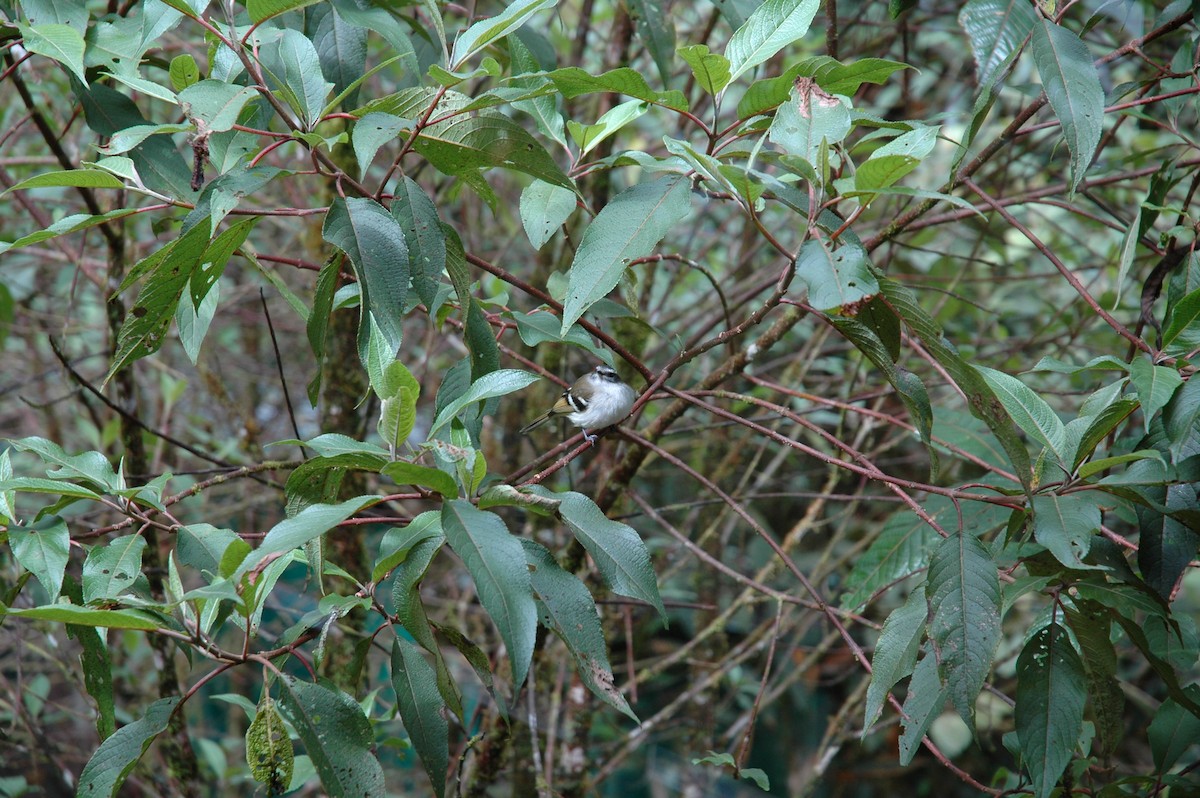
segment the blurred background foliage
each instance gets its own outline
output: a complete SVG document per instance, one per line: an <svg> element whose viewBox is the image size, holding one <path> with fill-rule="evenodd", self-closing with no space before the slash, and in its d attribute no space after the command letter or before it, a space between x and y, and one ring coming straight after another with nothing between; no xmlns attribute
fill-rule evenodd
<svg viewBox="0 0 1200 798"><path fill-rule="evenodd" d="M309 335L318 272L338 254L321 235L327 207L359 181L392 200L395 165L422 188L469 255L472 303L443 290L437 313L410 294L399 357L422 386L412 441L428 434L452 374L470 380L503 364L559 380L492 401L471 441L486 457L488 484L517 483L571 453L539 482L582 492L641 535L652 555L669 626L648 606L607 593L565 529L519 507L498 509L515 535L540 541L581 574L597 597L615 679L642 727L585 693L563 642L542 634L523 694L510 698L507 724L465 660L446 647L454 681L464 693L464 722L451 724L449 766L464 795L754 795L860 796L1033 791L1014 753L1018 655L1087 570L1067 568L1034 541L1018 470L911 318L868 307L899 346L894 365L927 388L932 443L923 442L909 402L837 322L859 311L815 302L812 276L777 286L804 242L855 235L876 273L909 291L964 361L1017 376L1066 422L1095 390L1123 383L1130 361L1152 358L1190 385L1197 335L1183 320L1177 348L1164 346L1160 330L1183 318L1200 269L1195 240L1197 31L1189 3L854 3L826 0L807 33L717 94L675 49L704 43L720 54L758 2L564 1L482 51L497 67L453 84L465 97L549 83L524 75L575 66L592 75L631 66L654 91L681 91L688 112L603 91L573 94L557 82L540 98L500 98L499 110L538 139L578 188L580 209L537 248L529 231L529 169L446 170L434 148L407 153L402 129L364 166L345 133L406 89L439 87L429 66L448 67L438 39L503 10L501 3L365 3L337 0L266 17L266 27L301 31L314 42L333 93L398 54L300 137L263 101L245 107L243 139L211 147L201 183L213 180L241 145L256 164L288 171L230 189L242 218L258 218L244 251L224 269L206 337L174 325L161 348L105 382L133 288L111 299L130 267L176 239L188 214L217 195L187 186L197 131L156 135L179 162L144 182L167 199L130 189L25 188L0 195L0 238L12 243L71 214L137 208L123 219L0 253L0 429L6 438L43 437L69 452L102 451L137 486L170 472L171 522L233 529L253 544L308 493L284 490L290 469L311 453L283 441L336 432L375 443L379 404L361 364L352 270L345 264L323 352L314 354ZM154 124L189 124L187 115L121 75L118 40L157 3L2 3L3 71L0 75L0 186L97 160L105 139L101 86L122 94ZM1178 519L1184 564L1163 597L1167 611L1139 616L1146 646L1115 622L1106 630L1115 681L1093 689L1085 726L1067 743L1066 788L1109 795L1195 794L1200 719L1172 703L1163 668L1194 699L1200 598L1193 516ZM993 660L975 704L975 734L945 700L926 712L930 744L903 767L896 759L902 725L895 706L864 731L864 708L880 626L921 584L937 534L904 503L911 500L945 529L981 534L1008 590ZM560 431L515 432L609 350L580 326L563 339L544 292L561 301L588 222L626 188L687 167L671 138L738 168L761 170L746 193L692 171L690 210L585 318L625 348L612 361L640 392L648 375L666 377L625 426L590 449L556 448ZM248 663L215 676L200 652L132 629L107 631L117 727L135 720L164 692L163 672L178 675L176 696L204 680L187 704L183 752L160 740L121 794L251 794L245 735L263 687L263 670ZM100 739L74 627L8 617L0 628L0 795L68 795ZM886 58L898 66L844 93L855 124L808 163L767 136L774 107L741 118L746 87L822 55L850 65ZM1081 168L1042 92L1046 78L1022 35L981 88L978 26L1011 33L1019 16L1052 19L1087 43L1105 96L1102 135ZM257 646L266 651L329 614L323 591L350 596L366 580L385 529L438 504L428 493L396 495L379 521L334 529L325 540L326 576L296 561L268 595ZM319 670L368 709L389 794L429 794L430 785L393 710L387 645L364 646L387 620L362 608L328 626ZM1194 515L1195 411L1170 432L1142 380L1117 390L1138 399L1094 445L1097 459L1163 446L1171 461ZM490 655L499 680L509 679L500 639L459 559L443 554L423 577L420 599L433 622L462 632ZM169 87L178 57L190 55L206 78L227 68L205 27L185 18L136 57L149 80ZM899 183L854 196L853 174L889 139L941 125ZM1145 576L1135 552L1147 526L1134 498L1106 493L1102 528L1084 529ZM84 553L124 518L115 508L81 503L59 509L75 541L67 573L78 582ZM29 39L45 23L79 28L92 101L66 63ZM35 607L49 596L5 547L0 557L5 605ZM1037 437L1017 421L1033 459L1032 490L1096 486L1054 468ZM570 125L590 125L610 113L611 134L583 153L579 134L539 119L544 99ZM336 498L398 490L375 473L349 471ZM912 548L906 567L870 571L884 538ZM1098 697L1116 683L1120 717L1096 718ZM11 449L12 474L41 475L36 458ZM14 517L29 519L46 497L19 494ZM904 702L917 648L894 692ZM145 559L147 576L164 579L164 559ZM921 190L960 198L925 207ZM220 28L228 12L217 3L204 13ZM837 215L819 222L800 201ZM966 491L1008 502L965 501Z"/></svg>

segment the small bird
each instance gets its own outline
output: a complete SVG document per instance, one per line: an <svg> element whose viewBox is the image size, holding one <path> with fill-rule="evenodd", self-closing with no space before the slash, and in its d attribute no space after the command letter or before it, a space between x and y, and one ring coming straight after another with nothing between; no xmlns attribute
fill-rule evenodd
<svg viewBox="0 0 1200 798"><path fill-rule="evenodd" d="M546 421L557 416L566 415L569 421L584 430L585 438L594 444L595 436L587 431L606 428L623 420L630 412L637 395L634 389L622 381L614 369L606 365L600 365L580 378L564 392L555 405L521 430L520 434L525 434Z"/></svg>

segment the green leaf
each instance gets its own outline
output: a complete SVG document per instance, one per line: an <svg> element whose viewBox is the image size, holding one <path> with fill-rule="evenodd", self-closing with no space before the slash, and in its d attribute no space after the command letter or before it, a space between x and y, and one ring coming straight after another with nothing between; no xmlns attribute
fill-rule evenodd
<svg viewBox="0 0 1200 798"><path fill-rule="evenodd" d="M156 737L166 729L175 708L181 699L177 697L159 699L151 704L143 717L121 728L103 742L90 759L79 776L77 798L111 798L117 794L128 775Z"/></svg>
<svg viewBox="0 0 1200 798"><path fill-rule="evenodd" d="M381 798L385 795L383 769L371 751L375 741L371 725L360 706L347 694L327 686L302 681L285 674L280 680L282 712L297 733L320 778L325 793L333 798Z"/></svg>
<svg viewBox="0 0 1200 798"><path fill-rule="evenodd" d="M30 233L11 242L0 242L0 255L10 250L24 247L63 235L96 226L111 220L119 219L141 212L137 209L129 208L122 208L98 215L74 214L61 218L44 229Z"/></svg>
<svg viewBox="0 0 1200 798"><path fill-rule="evenodd" d="M416 485L432 489L446 498L454 498L458 496L458 488L452 476L441 470L404 461L395 461L382 468L381 473L401 485Z"/></svg>
<svg viewBox="0 0 1200 798"><path fill-rule="evenodd" d="M890 613L883 625L872 658L872 672L866 695L863 730L860 737L865 739L880 714L892 687L903 678L911 674L916 664L919 647L925 628L928 612L928 606L924 590L916 589L911 592L905 604Z"/></svg>
<svg viewBox="0 0 1200 798"><path fill-rule="evenodd" d="M1184 355L1200 346L1200 324L1196 324L1200 316L1200 289L1196 289L1170 304L1162 340L1162 347L1167 354Z"/></svg>
<svg viewBox="0 0 1200 798"><path fill-rule="evenodd" d="M558 144L566 145L563 116L559 106L558 98L553 96L537 96L511 102L514 108L531 116L535 121L540 132ZM535 91L546 85L544 78L524 76L541 70L540 64L528 47L516 35L507 40L510 58L510 68L513 75L509 82L513 88Z"/></svg>
<svg viewBox="0 0 1200 798"><path fill-rule="evenodd" d="M536 180L523 189L520 200L520 214L523 227L530 242L534 249L539 249L557 232L577 207L577 198L574 192L562 187Z"/></svg>
<svg viewBox="0 0 1200 798"><path fill-rule="evenodd" d="M819 310L830 312L852 305L878 293L880 286L871 271L865 251L859 245L846 243L834 251L830 251L827 240L813 238L804 243L797 259L796 276L804 282L808 290L808 302Z"/></svg>
<svg viewBox="0 0 1200 798"><path fill-rule="evenodd" d="M256 225L260 217L251 217L234 224L216 236L206 249L200 260L199 268L193 273L190 283L191 293L191 303L194 308L199 309L223 273L228 261L244 242L252 228Z"/></svg>
<svg viewBox="0 0 1200 798"><path fill-rule="evenodd" d="M288 28L283 30L278 41L260 48L260 58L272 89L300 116L299 122L306 131L312 131L320 119L327 98L333 87L324 77L317 51L311 40L298 30Z"/></svg>
<svg viewBox="0 0 1200 798"><path fill-rule="evenodd" d="M1176 369L1165 366L1154 365L1149 359L1138 356L1129 363L1129 373L1130 381L1136 391L1142 408L1145 432L1149 432L1151 422L1156 413L1166 406L1184 380Z"/></svg>
<svg viewBox="0 0 1200 798"><path fill-rule="evenodd" d="M731 71L730 82L772 57L783 48L803 37L807 32L820 5L819 0L765 0L734 33L726 47L725 56L729 62Z"/></svg>
<svg viewBox="0 0 1200 798"><path fill-rule="evenodd" d="M921 162L916 158L901 154L880 155L876 153L859 167L854 176L854 190L860 192L874 192L889 187L900 179L914 170Z"/></svg>
<svg viewBox="0 0 1200 798"><path fill-rule="evenodd" d="M670 84L675 46L675 32L671 14L666 3L656 0L629 0L627 7L639 39L649 53L657 68L660 77L664 84Z"/></svg>
<svg viewBox="0 0 1200 798"><path fill-rule="evenodd" d="M435 311L435 300L446 263L446 241L434 203L411 177L403 176L395 188L391 213L403 230L408 250L413 286L421 300L431 312Z"/></svg>
<svg viewBox="0 0 1200 798"><path fill-rule="evenodd" d="M521 540L530 569L532 585L538 599L542 625L553 632L565 643L573 658L582 681L600 699L637 722L637 718L615 685L615 681L607 653L607 648L594 600L579 578L563 569L545 547L533 541Z"/></svg>
<svg viewBox="0 0 1200 798"><path fill-rule="evenodd" d="M959 23L968 35L975 58L977 81L982 86L990 83L1009 58L1023 45L1037 23L1038 18L1033 5L1009 0L971 0L963 8L959 15Z"/></svg>
<svg viewBox="0 0 1200 798"><path fill-rule="evenodd" d="M108 143L97 148L98 152L106 156L115 156L129 151L136 147L152 135L181 133L191 130L192 126L188 124L168 124L139 125L123 129L109 139Z"/></svg>
<svg viewBox="0 0 1200 798"><path fill-rule="evenodd" d="M8 540L17 561L24 568L34 574L47 593L51 604L58 599L66 567L69 560L70 536L66 523L58 516L49 516L30 526L9 525L8 530Z"/></svg>
<svg viewBox="0 0 1200 798"><path fill-rule="evenodd" d="M852 123L849 108L840 100L822 89L814 81L807 79L798 79L792 88L788 101L780 105L768 131L768 139L788 153L803 159L809 165L819 168L821 148L841 143L850 131Z"/></svg>
<svg viewBox="0 0 1200 798"><path fill-rule="evenodd" d="M908 767L928 729L945 704L949 690L942 682L938 674L937 658L926 644L921 660L915 667L902 708L902 731L899 741L899 759L901 766Z"/></svg>
<svg viewBox="0 0 1200 798"><path fill-rule="evenodd" d="M511 33L522 26L535 14L556 5L557 0L516 0L501 13L493 17L483 19L473 24L456 39L450 56L449 67L452 71L459 69L467 59L493 42Z"/></svg>
<svg viewBox="0 0 1200 798"><path fill-rule="evenodd" d="M257 92L252 88L210 79L197 82L180 91L178 99L188 117L200 120L208 132L221 132L231 130L234 124L240 122L240 116L247 103L257 96Z"/></svg>
<svg viewBox="0 0 1200 798"><path fill-rule="evenodd" d="M1093 490L1062 495L1046 494L1033 497L1035 539L1052 553L1058 561L1068 568L1083 570L1093 568L1082 561L1089 551L1093 535L1099 532L1101 524L1101 506L1106 500Z"/></svg>
<svg viewBox="0 0 1200 798"><path fill-rule="evenodd" d="M436 418L427 435L428 439L432 437L462 410L472 403L508 394L526 387L539 379L536 375L518 369L504 369L487 374L472 382L469 389L439 410Z"/></svg>
<svg viewBox="0 0 1200 798"><path fill-rule="evenodd" d="M107 545L94 547L88 554L83 566L81 578L84 604L92 604L98 600L115 599L127 588L131 586L141 574L142 555L147 541L139 535L127 535L112 540Z"/></svg>
<svg viewBox="0 0 1200 798"><path fill-rule="evenodd" d="M621 94L675 110L686 111L689 106L683 94L678 91L657 92L649 87L641 73L629 67L622 67L597 75L593 75L577 67L567 67L546 73L546 77L550 79L565 99L571 99L586 94L600 92L609 92Z"/></svg>
<svg viewBox="0 0 1200 798"><path fill-rule="evenodd" d="M85 689L95 702L97 710L96 726L101 742L110 737L116 731L111 657L103 635L95 627L79 626L67 624L68 635L79 642L81 650L80 657Z"/></svg>
<svg viewBox="0 0 1200 798"><path fill-rule="evenodd" d="M731 77L731 71L729 61L721 54L711 53L707 45L698 44L678 48L677 52L680 56L689 66L698 84L703 90L712 95L719 94L729 82Z"/></svg>
<svg viewBox="0 0 1200 798"><path fill-rule="evenodd" d="M797 77L812 77L827 94L853 95L863 83L884 83L895 71L911 67L905 63L875 58L867 58L846 64L842 64L832 58L822 56L805 59L791 66L780 75L756 81L749 86L739 101L737 111L738 119L749 119L772 109L786 101L791 94Z"/></svg>
<svg viewBox="0 0 1200 798"><path fill-rule="evenodd" d="M537 614L529 573L520 541L510 533L499 516L479 510L465 500L455 499L442 504L442 526L448 542L466 565L475 583L480 602L498 628L507 648L515 686L519 687L525 679L532 656L536 636Z"/></svg>
<svg viewBox="0 0 1200 798"><path fill-rule="evenodd" d="M1082 730L1083 712L1087 696L1083 663L1071 643L1067 630L1056 623L1051 623L1036 632L1026 644L1017 660L1017 684L1015 722L1022 760L1030 775L1035 798L1048 798L1070 760Z"/></svg>
<svg viewBox="0 0 1200 798"><path fill-rule="evenodd" d="M1049 405L1039 396L1018 379L1003 372L981 366L975 366L976 371L982 376L994 393L1009 416L1024 432L1050 450L1064 469L1069 470L1074 452L1068 450L1067 439L1062 421Z"/></svg>
<svg viewBox="0 0 1200 798"><path fill-rule="evenodd" d="M370 199L352 197L337 200L331 205L323 226L323 238L347 254L355 270L361 291L359 337L360 355L364 353L369 334L370 318L374 319L391 350L393 359L399 350L403 336L403 316L409 283L409 255L402 227L382 206Z"/></svg>
<svg viewBox="0 0 1200 798"><path fill-rule="evenodd" d="M280 522L270 529L256 549L242 561L230 580L237 583L250 571L273 555L282 554L299 548L322 535L366 507L378 501L377 496L360 496L335 504L318 504L309 506L296 515Z"/></svg>
<svg viewBox="0 0 1200 798"><path fill-rule="evenodd" d="M218 305L220 292L219 285L214 285L204 297L197 309L190 301L181 301L176 305L175 319L180 341L189 359L193 364L197 363L201 346L207 334Z"/></svg>
<svg viewBox="0 0 1200 798"><path fill-rule="evenodd" d="M1168 599L1173 593L1177 582L1200 548L1200 534L1172 516L1157 509L1137 506L1140 534L1137 556L1138 565L1147 584L1163 598ZM1192 511L1199 505L1196 487L1191 484L1171 484L1166 487L1165 502L1168 512Z"/></svg>
<svg viewBox="0 0 1200 798"><path fill-rule="evenodd" d="M193 274L197 271L210 242L208 224L201 223L194 226L165 248L138 263L130 273L134 277L145 270L151 271L118 334L116 352L104 381L108 381L118 372L134 361L158 351L161 347L176 307ZM128 276L122 288L131 282Z"/></svg>
<svg viewBox="0 0 1200 798"><path fill-rule="evenodd" d="M397 449L407 440L413 429L416 418L417 395L409 388L403 387L396 394L381 400L377 428L378 435L392 448Z"/></svg>
<svg viewBox="0 0 1200 798"><path fill-rule="evenodd" d="M567 128L579 149L580 158L599 144L644 114L650 108L647 103L637 100L630 100L613 107L603 114L595 124L584 125L574 121L567 121Z"/></svg>
<svg viewBox="0 0 1200 798"><path fill-rule="evenodd" d="M856 558L854 566L844 583L851 589L842 597L841 606L846 609L855 609L864 605L878 591L924 568L935 545L940 539L933 528L908 508L896 512L885 521L876 538L862 555ZM931 496L923 504L924 511L942 526L957 524L958 512L954 504L944 497ZM964 505L964 528L980 535L997 522L989 508L982 508L977 505ZM988 510L986 515L980 510Z"/></svg>
<svg viewBox="0 0 1200 798"><path fill-rule="evenodd" d="M65 66L84 86L88 85L84 70L83 58L85 50L85 42L79 32L69 25L56 23L51 23L29 26L18 23L17 27L22 35L24 49L45 56Z"/></svg>
<svg viewBox="0 0 1200 798"><path fill-rule="evenodd" d="M180 92L199 81L201 76L198 66L193 55L185 53L172 58L168 72L172 87L176 92Z"/></svg>
<svg viewBox="0 0 1200 798"><path fill-rule="evenodd" d="M91 627L143 630L156 630L165 626L155 616L140 610L103 610L71 604L60 603L31 608L15 609L0 603L0 616L9 615L26 618Z"/></svg>
<svg viewBox="0 0 1200 798"><path fill-rule="evenodd" d="M247 0L246 7L252 21L256 24L289 11L298 9L315 4L321 0Z"/></svg>
<svg viewBox="0 0 1200 798"><path fill-rule="evenodd" d="M1087 46L1075 33L1044 19L1032 29L1032 52L1049 101L1062 126L1071 155L1069 183L1072 193L1082 180L1094 156L1102 132L1104 111L1104 94L1099 75Z"/></svg>
<svg viewBox="0 0 1200 798"><path fill-rule="evenodd" d="M690 183L684 176L672 176L636 185L618 195L601 210L585 231L569 272L561 329L563 335L595 303L606 296L617 284L632 260L650 255L659 242L678 225L690 208Z"/></svg>
<svg viewBox="0 0 1200 798"><path fill-rule="evenodd" d="M1163 424L1169 443L1169 450L1174 462L1178 462L1194 449L1197 434L1200 433L1200 380L1189 379L1174 395L1163 411Z"/></svg>
<svg viewBox="0 0 1200 798"><path fill-rule="evenodd" d="M393 645L391 655L391 682L396 694L399 713L413 746L433 785L435 795L443 795L445 791L445 777L449 764L448 722L443 713L445 705L437 686L437 677L434 668L424 659L419 648L398 636Z"/></svg>
<svg viewBox="0 0 1200 798"><path fill-rule="evenodd" d="M990 671L993 657L1001 636L1000 620L1001 594L996 567L983 543L973 534L958 532L943 540L935 550L929 568L926 589L932 612L929 634L939 653L939 670L947 685L952 702L965 722L974 729L975 701Z"/></svg>
<svg viewBox="0 0 1200 798"><path fill-rule="evenodd" d="M334 90L337 94L331 105L323 109L326 113L335 109L339 103L345 103L345 108L353 107L356 96L363 80L371 74L366 68L368 29L350 22L336 12L334 4L320 6L307 14L306 26L312 33L313 44L318 54L323 74L333 82ZM397 55L388 60L399 60L401 56Z"/></svg>
<svg viewBox="0 0 1200 798"><path fill-rule="evenodd" d="M282 794L288 790L294 771L294 751L284 722L269 694L265 691L256 708L254 718L246 732L246 757L253 779L266 787L268 795Z"/></svg>
<svg viewBox="0 0 1200 798"><path fill-rule="evenodd" d="M412 550L422 541L441 536L440 515L433 511L427 511L417 516L405 527L394 527L385 532L379 544L379 555L372 570L371 580L376 583L383 579L387 574L405 561Z"/></svg>
<svg viewBox="0 0 1200 798"><path fill-rule="evenodd" d="M351 140L360 172L360 178L364 177L372 161L382 146L396 140L401 131L410 130L414 122L388 113L372 112L365 115L355 123L351 133Z"/></svg>
<svg viewBox="0 0 1200 798"><path fill-rule="evenodd" d="M499 167L520 172L549 183L574 190L574 184L553 159L544 146L519 124L503 114L492 112L475 115L460 114L424 128L414 145L414 149L441 172L462 178L477 178L479 170Z"/></svg>
<svg viewBox="0 0 1200 798"><path fill-rule="evenodd" d="M607 585L615 593L645 602L656 608L665 624L667 619L648 551L638 533L627 525L607 518L593 500L583 494L575 492L554 493L539 487L531 491L537 495L559 500L558 513L576 538L590 554Z"/></svg>
<svg viewBox="0 0 1200 798"><path fill-rule="evenodd" d="M1182 755L1200 739L1200 718L1168 697L1158 708L1147 730L1147 734L1157 772L1164 774L1169 772ZM1200 691L1194 684L1187 688L1194 702L1200 703Z"/></svg>
<svg viewBox="0 0 1200 798"><path fill-rule="evenodd" d="M99 169L86 168L73 170L45 172L18 182L0 194L0 197L14 191L46 187L72 187L114 189L125 188L124 182L110 173ZM80 216L69 217L78 220ZM17 241L12 245L17 247Z"/></svg>

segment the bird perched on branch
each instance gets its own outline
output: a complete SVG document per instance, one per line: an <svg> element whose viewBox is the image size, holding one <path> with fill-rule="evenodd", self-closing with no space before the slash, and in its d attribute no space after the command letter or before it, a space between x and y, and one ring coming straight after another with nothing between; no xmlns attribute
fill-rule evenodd
<svg viewBox="0 0 1200 798"><path fill-rule="evenodd" d="M565 415L573 425L583 428L587 441L595 443L595 436L588 430L598 430L614 425L624 419L630 412L637 395L633 388L623 382L612 367L601 364L580 378L564 392L554 406L522 429L520 433L525 434L551 418Z"/></svg>

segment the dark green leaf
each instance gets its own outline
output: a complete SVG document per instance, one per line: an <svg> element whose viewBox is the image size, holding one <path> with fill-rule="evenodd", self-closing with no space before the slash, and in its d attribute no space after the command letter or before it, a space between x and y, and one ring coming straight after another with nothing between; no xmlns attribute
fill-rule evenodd
<svg viewBox="0 0 1200 798"><path fill-rule="evenodd" d="M466 565L474 580L481 604L495 623L506 645L516 687L524 681L532 656L536 636L537 614L529 573L521 543L508 530L499 516L479 510L465 500L456 499L444 503L442 511L442 524L447 540Z"/></svg>
<svg viewBox="0 0 1200 798"><path fill-rule="evenodd" d="M1170 515L1153 508L1138 506L1137 511L1141 535L1137 555L1139 568L1146 583L1166 600L1171 596L1178 580L1195 556L1200 545L1200 534ZM1173 484L1167 486L1165 503L1168 511L1196 508L1197 504L1197 489L1191 484Z"/></svg>
<svg viewBox="0 0 1200 798"><path fill-rule="evenodd" d="M446 262L446 244L436 207L426 194L412 179L404 176L395 189L391 213L403 230L408 250L413 286L421 300L432 313L435 309L434 301Z"/></svg>
<svg viewBox="0 0 1200 798"><path fill-rule="evenodd" d="M637 718L617 688L608 657L606 644L594 601L584 584L574 575L564 570L545 547L533 541L521 540L529 566L533 588L539 601L539 608L543 626L552 631L565 643L574 660L581 679L598 698L637 722Z"/></svg>
<svg viewBox="0 0 1200 798"><path fill-rule="evenodd" d="M1043 494L1033 497L1034 521L1034 530L1037 541L1047 548L1063 566L1074 569L1088 569L1092 567L1083 562L1089 551L1093 535L1099 533L1101 522L1100 505L1108 501L1095 491L1069 493L1065 495Z"/></svg>
<svg viewBox="0 0 1200 798"><path fill-rule="evenodd" d="M1062 126L1071 155L1069 184L1073 192L1085 175L1097 148L1102 130L1104 111L1104 94L1099 75L1087 46L1076 34L1045 18L1032 28L1032 52L1049 101Z"/></svg>
<svg viewBox="0 0 1200 798"><path fill-rule="evenodd" d="M354 267L361 291L359 340L360 354L364 351L369 335L369 318L373 318L394 355L399 351L403 335L403 316L409 283L410 262L403 228L382 206L368 198L337 199L330 208L323 227L323 238L346 253Z"/></svg>
<svg viewBox="0 0 1200 798"><path fill-rule="evenodd" d="M1072 645L1067 629L1052 622L1036 632L1026 644L1017 661L1017 686L1015 720L1022 761L1031 776L1035 798L1048 798L1070 760L1082 730L1083 712L1087 695L1083 663Z"/></svg>
<svg viewBox="0 0 1200 798"><path fill-rule="evenodd" d="M1159 773L1167 773L1187 750L1193 747L1200 738L1200 718L1168 697L1159 707L1147 730L1155 765ZM1187 691L1195 702L1200 703L1200 689L1193 685L1188 687Z"/></svg>
<svg viewBox="0 0 1200 798"><path fill-rule="evenodd" d="M610 92L620 94L677 110L686 111L689 107L686 99L680 91L657 92L650 88L641 74L632 68L623 67L597 75L593 75L577 67L568 67L545 73L565 99L571 99L586 94L598 92Z"/></svg>
<svg viewBox="0 0 1200 798"><path fill-rule="evenodd" d="M243 560L230 581L239 582L244 575L271 556L294 550L319 537L357 512L378 500L376 496L361 496L336 504L318 504L307 507L299 513L278 523L267 532L257 549Z"/></svg>
<svg viewBox="0 0 1200 798"><path fill-rule="evenodd" d="M564 303L562 326L563 335L594 304L613 290L631 262L650 254L661 240L675 228L690 209L690 183L683 176L672 176L636 185L620 194L605 206L586 229L568 274L568 288Z"/></svg>
<svg viewBox="0 0 1200 798"><path fill-rule="evenodd" d="M176 706L181 699L176 696L156 701L148 707L145 716L123 727L106 739L94 753L79 776L77 798L98 798L115 796L131 771L157 735L164 731Z"/></svg>
<svg viewBox="0 0 1200 798"><path fill-rule="evenodd" d="M378 583L388 573L405 561L414 547L423 541L441 535L439 514L433 511L428 511L417 516L406 527L394 527L385 532L379 544L379 554L373 567L371 580Z"/></svg>
<svg viewBox="0 0 1200 798"><path fill-rule="evenodd" d="M864 739L879 716L890 692L897 682L912 673L916 663L920 643L924 632L929 609L924 590L916 589L911 592L905 604L893 611L887 618L880 633L872 660L872 673L866 696L863 729L861 735Z"/></svg>
<svg viewBox="0 0 1200 798"><path fill-rule="evenodd" d="M162 251L145 259L143 263L149 262L149 274L143 287L128 314L118 336L116 353L105 378L105 382L132 362L155 352L162 346L166 332L178 304L193 275L200 267L210 242L208 224L201 222L193 227ZM135 274L142 263L134 267Z"/></svg>
<svg viewBox="0 0 1200 798"><path fill-rule="evenodd" d="M991 668L992 659L1001 636L1000 621L1001 594L996 566L981 541L971 533L955 533L941 542L935 550L929 568L926 589L932 612L929 634L939 653L939 669L948 687L950 698L964 721L974 729L975 703Z"/></svg>
<svg viewBox="0 0 1200 798"><path fill-rule="evenodd" d="M152 614L138 610L103 610L71 604L59 603L40 607L17 609L0 604L0 617L7 615L90 627L147 630L157 630L165 626Z"/></svg>
<svg viewBox="0 0 1200 798"><path fill-rule="evenodd" d="M374 735L370 723L357 703L345 693L322 684L312 684L285 674L279 681L281 685L281 706L284 715L296 731L319 776L325 793L333 798L382 798L385 794L382 768L371 750L374 744Z"/></svg>
<svg viewBox="0 0 1200 798"><path fill-rule="evenodd" d="M645 544L635 530L625 524L608 519L596 504L584 494L573 492L555 493L539 488L532 493L561 501L557 512L571 531L592 557L603 579L615 593L646 602L657 609L662 619L666 622L666 612L659 593L656 579Z"/></svg>
<svg viewBox="0 0 1200 798"><path fill-rule="evenodd" d="M458 488L452 476L439 469L403 461L397 461L388 464L381 469L381 473L401 485L415 485L430 488L446 498L453 498L458 496Z"/></svg>
<svg viewBox="0 0 1200 798"><path fill-rule="evenodd" d="M340 96L366 72L366 59L367 29L350 23L334 11L333 7L322 4L309 11L310 16L318 18L312 37L323 74L333 82L333 92ZM355 107L356 89L341 97L344 107Z"/></svg>
<svg viewBox="0 0 1200 798"><path fill-rule="evenodd" d="M437 687L437 678L434 668L426 661L417 647L398 636L394 643L391 654L391 682L396 694L399 713L413 746L433 785L435 796L445 793L445 775L449 765L448 722L444 715L445 704Z"/></svg>
<svg viewBox="0 0 1200 798"><path fill-rule="evenodd" d="M907 767L915 755L929 727L945 705L949 690L942 682L939 675L936 657L926 644L921 661L915 666L902 709L902 721L903 729L899 741L899 760L901 765Z"/></svg>
<svg viewBox="0 0 1200 798"><path fill-rule="evenodd" d="M105 740L115 732L115 714L111 658L104 638L96 627L80 626L67 624L68 634L79 642L81 650L80 657L85 688L97 705L96 726L101 741Z"/></svg>

